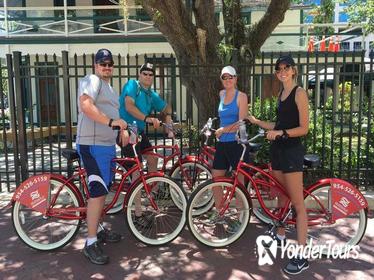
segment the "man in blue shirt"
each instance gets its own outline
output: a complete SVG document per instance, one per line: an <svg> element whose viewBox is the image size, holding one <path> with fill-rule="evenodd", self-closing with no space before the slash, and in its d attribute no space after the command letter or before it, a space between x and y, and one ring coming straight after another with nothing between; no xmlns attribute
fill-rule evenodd
<svg viewBox="0 0 374 280"><path fill-rule="evenodd" d="M125 85L119 98L120 106L119 112L121 118L125 120L128 124L133 124L134 120L137 125L139 134L142 134L142 141L137 146L137 151L140 152L145 149L152 146L149 141L144 132L146 123L152 124L156 130L160 125L159 119L148 116L154 111L161 112L161 115L165 116L165 123L172 123L171 113L172 113L171 107L151 88L154 76L154 68L152 63L145 63L140 68L139 80L129 80ZM148 172L157 171L157 157L153 156L147 156ZM133 156L133 151L131 145L128 145L123 148L123 153L129 157Z"/></svg>

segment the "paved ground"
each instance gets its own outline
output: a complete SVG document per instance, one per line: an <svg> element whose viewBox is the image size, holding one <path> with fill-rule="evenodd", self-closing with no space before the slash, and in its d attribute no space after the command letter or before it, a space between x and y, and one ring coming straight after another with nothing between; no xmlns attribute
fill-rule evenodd
<svg viewBox="0 0 374 280"><path fill-rule="evenodd" d="M90 264L80 252L84 242L85 226L82 227L79 234L71 244L55 252L38 252L30 249L21 243L12 227L10 210L0 209L1 236L0 243L0 279L12 280L21 279L164 279L284 279L291 278L281 273L286 260L278 258L273 266L259 266L255 246L256 237L264 232L266 228L254 219L244 235L239 241L227 248L214 250L201 245L194 240L187 229L183 231L181 236L167 246L159 247L147 247L136 241L127 230L124 224L124 217L120 215L108 216L107 221L111 223L116 230L122 232L124 237L121 243L115 245L111 244L105 245L105 250L109 253L111 260L107 266L98 266ZM291 279L374 279L374 219L371 218L364 238L360 244L359 258L343 260L320 259L312 261L310 269ZM2 196L3 206L6 198Z"/></svg>

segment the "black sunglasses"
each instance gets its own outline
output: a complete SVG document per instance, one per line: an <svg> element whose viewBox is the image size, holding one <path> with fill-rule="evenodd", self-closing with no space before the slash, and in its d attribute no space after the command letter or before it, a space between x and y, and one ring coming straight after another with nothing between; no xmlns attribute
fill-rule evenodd
<svg viewBox="0 0 374 280"><path fill-rule="evenodd" d="M99 65L102 67L113 67L114 64L112 63L100 63Z"/></svg>
<svg viewBox="0 0 374 280"><path fill-rule="evenodd" d="M282 68L280 67L276 67L275 69L276 73L279 73L283 70L287 71L293 66L291 65L287 64L289 65L286 65L286 66Z"/></svg>
<svg viewBox="0 0 374 280"><path fill-rule="evenodd" d="M234 78L235 76L228 75L226 76L222 76L222 80L230 80Z"/></svg>
<svg viewBox="0 0 374 280"><path fill-rule="evenodd" d="M150 76L151 77L155 75L152 73L147 73L143 72L141 73L145 76Z"/></svg>

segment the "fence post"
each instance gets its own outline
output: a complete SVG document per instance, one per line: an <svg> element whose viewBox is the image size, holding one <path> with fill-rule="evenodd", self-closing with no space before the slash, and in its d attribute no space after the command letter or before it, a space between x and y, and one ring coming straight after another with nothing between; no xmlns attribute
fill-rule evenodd
<svg viewBox="0 0 374 280"><path fill-rule="evenodd" d="M68 148L72 148L72 131L71 112L71 108L70 91L69 74L69 70L68 51L62 51L62 56L63 78L64 97L65 111L65 119L66 141L66 147Z"/></svg>
<svg viewBox="0 0 374 280"><path fill-rule="evenodd" d="M68 148L72 148L72 131L71 110L70 88L69 77L69 58L68 51L62 51L62 57L63 79L64 96L65 120L66 142L66 147ZM69 176L73 175L73 170L72 165L68 163L67 169L68 175Z"/></svg>
<svg viewBox="0 0 374 280"><path fill-rule="evenodd" d="M18 139L19 155L21 171L21 177L22 181L26 180L28 176L28 163L27 144L26 125L25 120L24 103L24 97L22 93L21 78L21 73L20 69L21 65L21 52L16 51L13 52L14 70L14 77L15 91L17 111L18 133Z"/></svg>
<svg viewBox="0 0 374 280"><path fill-rule="evenodd" d="M17 186L20 184L19 155L17 141L17 126L16 115L17 117L16 110L15 100L14 87L14 83L13 79L14 79L13 65L12 54L7 54L6 57L7 61L8 83L8 93L10 113L10 126L12 133L11 137L12 137L13 148L14 156L15 181ZM9 190L9 186L8 184L8 188Z"/></svg>

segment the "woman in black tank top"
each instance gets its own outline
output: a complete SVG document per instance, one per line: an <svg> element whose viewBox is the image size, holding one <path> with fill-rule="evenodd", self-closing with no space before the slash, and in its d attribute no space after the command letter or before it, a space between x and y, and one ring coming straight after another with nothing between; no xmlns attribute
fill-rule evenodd
<svg viewBox="0 0 374 280"><path fill-rule="evenodd" d="M275 74L282 83L283 88L279 94L276 118L276 122L264 122L250 115L249 120L253 123L267 130L267 139L272 141L270 151L272 170L272 175L284 186L288 193L292 204L296 211L297 233L298 244L303 247L306 243L307 233L307 218L303 195L303 160L305 151L300 138L308 133L309 124L308 97L306 91L296 85L297 69L295 63L291 56L282 56L276 61ZM285 273L296 274L309 267L308 260L298 256L290 261L284 269ZM276 238L279 244L285 239L285 228L278 228ZM279 203L282 204L286 201L279 196Z"/></svg>

